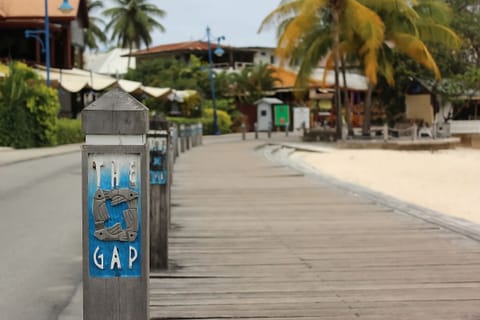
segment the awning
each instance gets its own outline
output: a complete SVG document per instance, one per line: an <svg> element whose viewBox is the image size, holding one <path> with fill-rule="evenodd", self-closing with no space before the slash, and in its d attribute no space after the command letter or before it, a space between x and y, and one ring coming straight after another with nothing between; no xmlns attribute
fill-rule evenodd
<svg viewBox="0 0 480 320"><path fill-rule="evenodd" d="M172 91L170 88L159 88L147 86L142 86L141 88L143 92L147 94L152 97L157 98L164 96L168 94Z"/></svg>
<svg viewBox="0 0 480 320"><path fill-rule="evenodd" d="M141 89L143 83L134 81L126 80L119 80L118 79L117 84L123 91L130 93L134 92L140 89Z"/></svg>
<svg viewBox="0 0 480 320"><path fill-rule="evenodd" d="M363 75L355 73L350 72L346 72L346 84L344 84L342 75L339 76L339 83L340 87L345 87L350 90L363 91L368 91L368 79ZM326 74L324 87L331 87L335 86L335 72L331 70L327 71L326 70ZM312 74L311 78L319 83L323 83L324 76L325 70L324 68L317 68Z"/></svg>
<svg viewBox="0 0 480 320"><path fill-rule="evenodd" d="M141 82L119 79L85 70L75 68L71 69L64 69L50 68L50 79L53 86L59 87L71 93L76 93L86 88L96 91L102 91L114 87L118 87L128 93L144 93L152 97L157 98L162 97L171 92L171 88L162 88L143 86ZM46 79L46 70L40 66L34 70L43 78Z"/></svg>
<svg viewBox="0 0 480 320"><path fill-rule="evenodd" d="M93 73L88 71L74 68L75 69L62 69L50 68L50 80L54 86L56 85L69 92L76 93L85 88L89 88L96 91L102 91L114 85L117 81L117 79L110 77ZM43 78L46 79L46 70L35 68L36 72Z"/></svg>

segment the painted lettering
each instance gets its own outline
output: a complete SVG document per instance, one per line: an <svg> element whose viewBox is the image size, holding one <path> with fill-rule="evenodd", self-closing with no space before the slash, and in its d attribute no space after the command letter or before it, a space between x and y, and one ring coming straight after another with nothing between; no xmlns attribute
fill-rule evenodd
<svg viewBox="0 0 480 320"><path fill-rule="evenodd" d="M111 271L112 270L116 267L115 266L120 270L122 269L121 266L120 258L118 250L116 246L115 245L112 253L112 257L110 267Z"/></svg>
<svg viewBox="0 0 480 320"><path fill-rule="evenodd" d="M93 256L93 260L96 267L102 270L104 269L104 258L103 254L98 254L100 250L101 249L97 246L94 252Z"/></svg>
<svg viewBox="0 0 480 320"><path fill-rule="evenodd" d="M129 249L129 269L131 269L133 268L133 264L136 260L138 257L138 253L136 248L132 246L130 246Z"/></svg>

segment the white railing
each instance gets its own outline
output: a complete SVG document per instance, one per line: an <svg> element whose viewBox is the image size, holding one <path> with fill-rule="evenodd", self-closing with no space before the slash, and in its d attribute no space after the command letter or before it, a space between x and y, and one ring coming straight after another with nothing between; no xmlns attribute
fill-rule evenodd
<svg viewBox="0 0 480 320"><path fill-rule="evenodd" d="M450 121L450 130L452 134L480 134L480 120L454 120Z"/></svg>

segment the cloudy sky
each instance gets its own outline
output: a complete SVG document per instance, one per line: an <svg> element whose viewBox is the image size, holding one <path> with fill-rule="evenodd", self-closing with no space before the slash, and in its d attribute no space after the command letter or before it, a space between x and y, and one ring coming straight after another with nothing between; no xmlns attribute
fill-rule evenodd
<svg viewBox="0 0 480 320"><path fill-rule="evenodd" d="M207 40L206 27L210 26L213 37L225 36L225 44L236 46L276 46L275 27L266 28L262 33L256 33L263 19L278 6L281 0L146 0L167 12L167 16L159 21L166 29L165 34L155 30L152 36L154 42L149 46L154 46L162 44L196 40ZM111 0L105 0L103 9L110 8L115 2ZM99 10L93 12L93 15L106 20Z"/></svg>
<svg viewBox="0 0 480 320"><path fill-rule="evenodd" d="M166 29L166 33L154 32L152 46L161 44L195 40L206 40L206 26L210 26L213 37L226 36L225 43L234 46L275 46L275 31L272 27L258 35L257 31L261 22L266 15L278 6L280 0L149 0L168 13L166 18L160 21Z"/></svg>

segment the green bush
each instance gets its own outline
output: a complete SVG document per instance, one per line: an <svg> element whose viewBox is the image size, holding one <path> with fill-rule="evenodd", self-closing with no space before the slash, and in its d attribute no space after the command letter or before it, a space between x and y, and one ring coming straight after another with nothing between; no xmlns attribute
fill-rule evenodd
<svg viewBox="0 0 480 320"><path fill-rule="evenodd" d="M175 123L179 125L182 124L187 125L196 124L201 122L203 126L203 135L209 135L213 134L213 109L209 108L203 109L203 114L202 118L195 118L173 117L167 117L168 121ZM230 133L231 129L232 121L228 113L222 110L217 110L217 121L219 128L220 133L223 134Z"/></svg>
<svg viewBox="0 0 480 320"><path fill-rule="evenodd" d="M232 121L228 113L222 110L217 110L217 123L221 134L230 133L231 129ZM203 129L205 135L212 134L214 133L213 126L213 109L207 108L203 110L203 115L202 119Z"/></svg>
<svg viewBox="0 0 480 320"><path fill-rule="evenodd" d="M57 125L57 144L63 144L80 143L84 141L84 135L80 119L60 118L62 119L58 119Z"/></svg>
<svg viewBox="0 0 480 320"><path fill-rule="evenodd" d="M32 69L21 63L14 62L9 65L9 75L0 81L0 145L18 148L24 148L46 146L56 145L57 114L60 106L58 98L57 91L46 86L44 82Z"/></svg>
<svg viewBox="0 0 480 320"><path fill-rule="evenodd" d="M199 122L203 122L201 118L194 118L176 117L167 117L167 119L168 121L178 125L185 124L183 125L187 125L198 124Z"/></svg>

